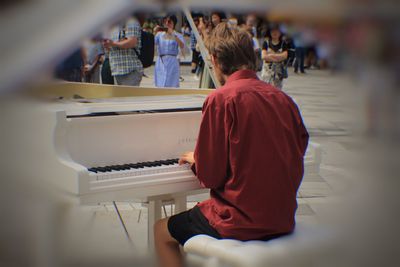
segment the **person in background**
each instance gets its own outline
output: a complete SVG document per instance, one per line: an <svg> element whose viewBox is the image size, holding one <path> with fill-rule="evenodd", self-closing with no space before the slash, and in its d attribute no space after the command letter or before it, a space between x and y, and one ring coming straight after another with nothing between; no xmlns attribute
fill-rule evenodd
<svg viewBox="0 0 400 267"><path fill-rule="evenodd" d="M220 12L216 12L216 11L211 13L211 21L213 29L215 27L225 19L225 17L224 13Z"/></svg>
<svg viewBox="0 0 400 267"><path fill-rule="evenodd" d="M155 67L155 75L154 75L156 87L179 87L180 73L180 66L178 58L179 50L183 50L185 45L183 35L178 33L174 30L177 22L177 19L175 15L170 15L164 18L164 28L160 27L156 30L155 43L156 48L158 52L158 56Z"/></svg>
<svg viewBox="0 0 400 267"><path fill-rule="evenodd" d="M250 37L246 31L231 28L225 23L221 23L214 30L206 41L216 77L223 86L212 92L205 101L195 151L184 153L179 160L179 164L188 164L203 187L210 189L210 198L197 204L194 208L158 221L154 226L155 246L160 265L164 267L180 267L184 265L183 256L180 251L180 246L194 236L203 234L219 239L225 238L245 241L250 240L270 240L291 233L295 227L295 216L297 205L296 197L304 172L304 157L309 137L298 108L291 98L281 91L259 80L255 71L255 56L252 50L253 45Z"/></svg>
<svg viewBox="0 0 400 267"><path fill-rule="evenodd" d="M247 27L247 31L251 37L252 38L253 46L254 51L256 55L256 71L261 71L262 67L261 52L261 50L258 39L254 36L254 32L252 28L251 27Z"/></svg>
<svg viewBox="0 0 400 267"><path fill-rule="evenodd" d="M249 14L246 18L246 27L251 30L253 37L256 38L258 37L257 32L257 27L258 23L257 18L254 14Z"/></svg>
<svg viewBox="0 0 400 267"><path fill-rule="evenodd" d="M303 74L305 74L305 68L304 64L305 58L305 52L304 43L302 35L303 34L299 31L298 31L293 34L293 38L295 47L295 56L294 69L294 73L298 73L299 68L301 70L299 71Z"/></svg>
<svg viewBox="0 0 400 267"><path fill-rule="evenodd" d="M153 20L149 19L148 19L143 23L143 27L142 27L144 31L146 31L150 33L153 33L153 30L155 27L156 26Z"/></svg>
<svg viewBox="0 0 400 267"><path fill-rule="evenodd" d="M284 34L283 39L283 40L285 43L288 50L288 57L286 61L286 67L288 66L292 66L294 61L295 61L295 47L294 42L292 37L287 34Z"/></svg>
<svg viewBox="0 0 400 267"><path fill-rule="evenodd" d="M102 40L100 36L96 36L85 42L84 47L86 51L86 64L83 69L84 73L84 81L90 83L100 83L100 73L101 65L104 60L104 48L103 50Z"/></svg>
<svg viewBox="0 0 400 267"><path fill-rule="evenodd" d="M115 26L111 31L111 39L106 39L103 43L104 47L109 51L109 59L111 71L117 85L139 86L143 76L143 66L138 56L140 52L141 44L141 27L136 18L132 17L125 21L125 23Z"/></svg>
<svg viewBox="0 0 400 267"><path fill-rule="evenodd" d="M190 45L192 52L192 53L191 74L196 74L197 69L199 65L200 57L200 52L196 50L197 40L193 30L191 31L190 40ZM195 17L193 18L195 26L198 27L199 23L199 17ZM197 75L195 75L195 79L198 79Z"/></svg>
<svg viewBox="0 0 400 267"><path fill-rule="evenodd" d="M227 21L229 27L232 29L237 29L239 26L238 18L234 16L232 16L228 19L228 23Z"/></svg>
<svg viewBox="0 0 400 267"><path fill-rule="evenodd" d="M305 67L305 69L312 69L316 68L318 59L317 60L317 56L316 47L318 42L316 34L314 27L307 26L302 32L302 40L304 45L305 57L304 63Z"/></svg>
<svg viewBox="0 0 400 267"><path fill-rule="evenodd" d="M105 84L114 85L114 78L112 75L109 59L109 51L105 50L104 59L101 70L101 80L102 84ZM103 47L104 49L104 46Z"/></svg>
<svg viewBox="0 0 400 267"><path fill-rule="evenodd" d="M102 34L103 46L104 56L104 60L101 69L101 83L104 84L114 85L114 78L112 75L109 58L109 50L104 47L104 40L110 39L111 35L110 33L110 29L106 29Z"/></svg>
<svg viewBox="0 0 400 267"><path fill-rule="evenodd" d="M188 22L186 21L185 20L183 27L182 25L181 33L183 34L184 38L185 36L190 37L191 35L191 30Z"/></svg>
<svg viewBox="0 0 400 267"><path fill-rule="evenodd" d="M277 88L282 89L283 79L287 78L286 61L288 57L288 49L287 45L283 39L283 36L280 30L279 25L275 24L270 26L270 30L269 37L264 41L262 49L262 60L264 61L262 73L262 79L266 82L276 87Z"/></svg>
<svg viewBox="0 0 400 267"><path fill-rule="evenodd" d="M56 78L72 82L82 82L83 71L83 67L86 63L85 62L86 57L84 48L80 48L76 50L64 60L59 64L56 66L54 74Z"/></svg>

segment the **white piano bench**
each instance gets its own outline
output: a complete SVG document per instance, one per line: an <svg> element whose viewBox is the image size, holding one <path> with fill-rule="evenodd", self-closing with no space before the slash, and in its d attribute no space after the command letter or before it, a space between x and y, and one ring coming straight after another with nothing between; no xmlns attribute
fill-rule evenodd
<svg viewBox="0 0 400 267"><path fill-rule="evenodd" d="M194 236L185 243L184 248L186 255L187 266L194 267L256 267L309 266L315 255L318 249L324 249L324 245L328 239L328 232L316 226L304 225L298 225L292 234L268 241L241 241L229 239L223 239L219 240L206 235L202 235Z"/></svg>

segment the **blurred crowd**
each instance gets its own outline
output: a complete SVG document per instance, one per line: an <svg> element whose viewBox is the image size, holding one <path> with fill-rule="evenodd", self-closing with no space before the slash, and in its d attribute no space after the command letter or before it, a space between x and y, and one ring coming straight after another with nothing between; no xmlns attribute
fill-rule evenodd
<svg viewBox="0 0 400 267"><path fill-rule="evenodd" d="M74 52L56 67L55 77L68 81L136 86L140 85L145 69L155 64L154 71L154 86L159 87L178 87L183 79L180 72L182 58L191 57L191 71L195 79L199 79L204 66L201 50L194 31L186 17L182 14L169 14L165 16L150 16L146 14L135 14L124 21L114 24L102 33L88 39L84 41L81 47ZM271 22L267 17L254 14L237 15L217 11L205 13L193 12L192 17L198 32L203 40L220 22L225 22L232 28L236 28L246 31L252 37L257 58L257 68L260 78L278 88L282 88L284 79L288 78L289 74L288 68L293 68L293 74L306 74L307 69L329 69L336 70L339 66L334 59L336 51L334 41L318 32L309 25L296 24L289 21Z"/></svg>

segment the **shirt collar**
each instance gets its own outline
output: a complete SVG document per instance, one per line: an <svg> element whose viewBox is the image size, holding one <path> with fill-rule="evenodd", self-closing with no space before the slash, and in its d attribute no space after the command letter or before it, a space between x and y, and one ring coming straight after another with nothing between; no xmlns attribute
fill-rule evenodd
<svg viewBox="0 0 400 267"><path fill-rule="evenodd" d="M226 83L227 84L237 80L244 79L249 79L253 78L254 79L258 79L257 75L255 71L246 69L247 70L239 70L230 75L227 80Z"/></svg>

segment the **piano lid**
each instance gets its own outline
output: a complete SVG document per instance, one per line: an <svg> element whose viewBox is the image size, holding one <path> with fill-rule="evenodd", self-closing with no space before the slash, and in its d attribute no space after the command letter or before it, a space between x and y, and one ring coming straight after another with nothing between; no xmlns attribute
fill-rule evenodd
<svg viewBox="0 0 400 267"><path fill-rule="evenodd" d="M52 109L61 110L65 110L68 118L95 116L104 116L126 114L160 113L171 112L194 111L200 111L207 96L205 95L197 94L195 95L179 95L157 96L120 97L111 98L103 99L105 98L89 99L82 98L76 99L60 99L52 107Z"/></svg>

